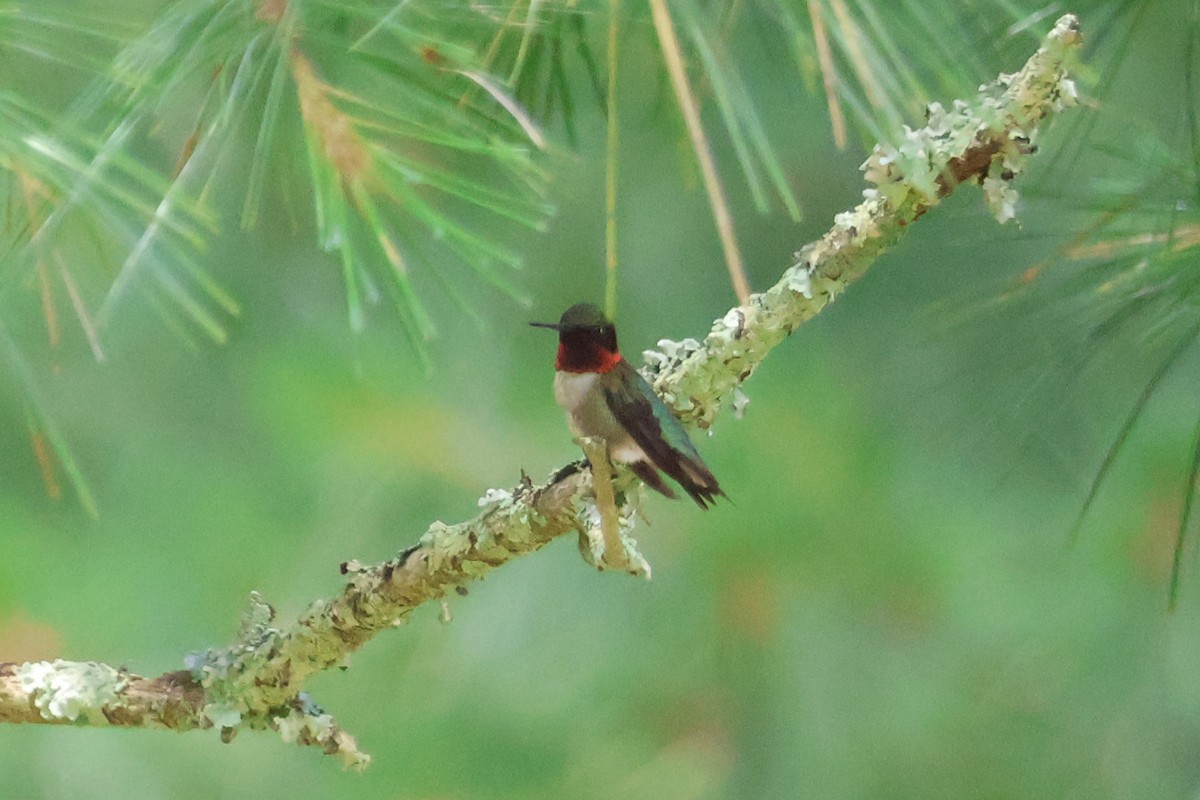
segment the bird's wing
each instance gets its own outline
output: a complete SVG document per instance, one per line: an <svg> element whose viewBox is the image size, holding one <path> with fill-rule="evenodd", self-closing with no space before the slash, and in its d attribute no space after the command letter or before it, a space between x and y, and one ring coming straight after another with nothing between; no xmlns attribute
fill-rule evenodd
<svg viewBox="0 0 1200 800"><path fill-rule="evenodd" d="M716 495L723 495L717 480L702 460L679 421L634 368L623 360L614 367L613 372L622 371L604 381L604 396L610 411L646 454L656 467L678 482L699 505L706 508Z"/></svg>

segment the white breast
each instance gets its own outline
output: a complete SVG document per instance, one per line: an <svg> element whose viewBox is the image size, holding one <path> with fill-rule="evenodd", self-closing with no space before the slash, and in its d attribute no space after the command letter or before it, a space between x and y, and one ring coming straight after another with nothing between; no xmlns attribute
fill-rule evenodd
<svg viewBox="0 0 1200 800"><path fill-rule="evenodd" d="M577 373L557 371L554 382L554 391L556 402L571 416L578 410L599 377L597 373Z"/></svg>
<svg viewBox="0 0 1200 800"><path fill-rule="evenodd" d="M645 454L613 416L602 394L595 385L600 376L595 373L576 373L557 371L554 383L555 400L566 412L568 425L575 436L598 436L604 438L609 448L610 457L615 461L623 463L645 460Z"/></svg>

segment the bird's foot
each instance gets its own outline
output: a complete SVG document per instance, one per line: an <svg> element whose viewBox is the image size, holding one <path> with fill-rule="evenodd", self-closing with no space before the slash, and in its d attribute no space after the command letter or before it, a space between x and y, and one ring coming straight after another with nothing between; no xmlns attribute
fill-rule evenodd
<svg viewBox="0 0 1200 800"><path fill-rule="evenodd" d="M652 578L652 568L638 548L637 540L631 535L635 525L636 506L630 502L617 507L618 526L617 537L605 536L600 508L593 499L586 499L577 519L579 534L579 550L586 563L602 571L618 570L648 579ZM610 552L608 541L613 541L613 547L621 549L617 552Z"/></svg>

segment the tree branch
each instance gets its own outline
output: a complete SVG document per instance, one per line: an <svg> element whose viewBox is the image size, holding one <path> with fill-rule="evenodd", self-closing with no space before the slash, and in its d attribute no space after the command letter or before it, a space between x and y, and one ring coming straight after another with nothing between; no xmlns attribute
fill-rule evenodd
<svg viewBox="0 0 1200 800"><path fill-rule="evenodd" d="M349 561L340 568L349 581L335 597L318 601L291 625L275 627L273 610L255 593L233 646L189 655L186 670L148 679L100 664L63 661L0 665L0 722L66 723L187 729L219 727L227 740L243 727L276 729L285 740L314 745L359 767L368 761L351 738L299 690L310 676L339 663L380 631L396 626L420 606L573 530L595 539L599 524L589 473L574 463L540 486L524 475L513 490L487 490L476 518L453 526L435 521L416 544L388 561L367 567ZM788 334L839 296L913 222L963 182L978 182L999 221L1012 218L1016 194L1011 184L1033 152L1038 123L1074 100L1074 86L1067 77L1067 57L1081 42L1076 18L1065 15L1019 73L999 76L972 104L956 102L951 112L932 104L926 128L907 130L899 146L878 145L863 165L869 187L857 208L839 215L825 237L804 247L776 285L718 319L704 341L659 342L659 350L647 352L646 375L685 421L707 428L726 404L741 406L740 385ZM622 535L633 567L646 566L627 537L638 493L625 491L621 511Z"/></svg>

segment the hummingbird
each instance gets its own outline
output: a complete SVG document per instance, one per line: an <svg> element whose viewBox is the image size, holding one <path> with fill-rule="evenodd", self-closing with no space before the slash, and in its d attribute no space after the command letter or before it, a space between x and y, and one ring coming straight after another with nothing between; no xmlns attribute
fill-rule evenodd
<svg viewBox="0 0 1200 800"><path fill-rule="evenodd" d="M678 420L643 377L620 354L614 325L594 304L579 303L566 310L558 323L529 323L534 326L556 330L559 334L554 391L556 400L566 413L568 425L574 435L604 438L611 460L626 465L652 489L672 499L677 495L664 480L662 472L677 482L700 507L706 509L718 495L726 496Z"/></svg>

